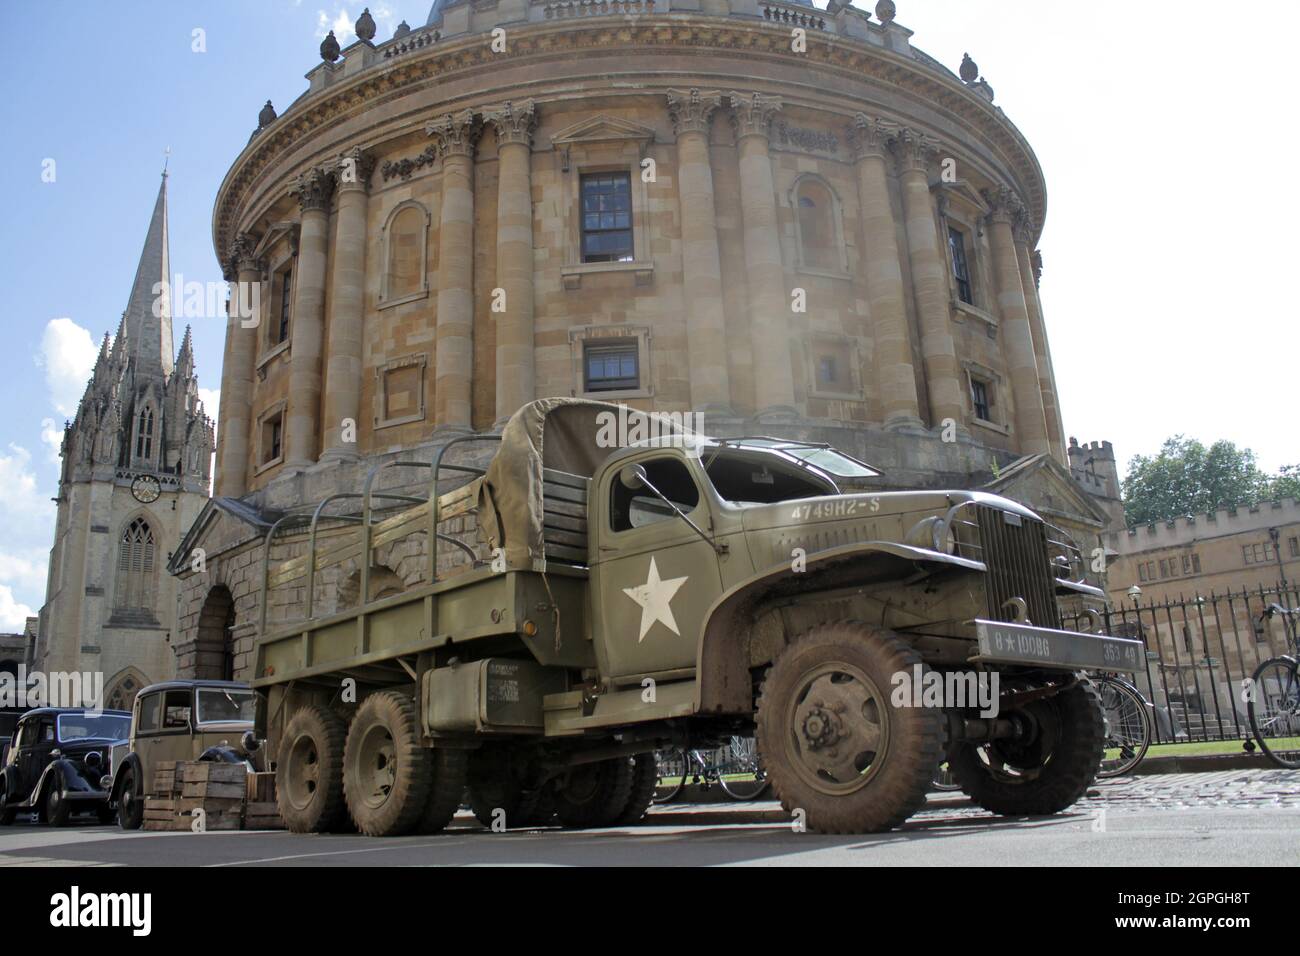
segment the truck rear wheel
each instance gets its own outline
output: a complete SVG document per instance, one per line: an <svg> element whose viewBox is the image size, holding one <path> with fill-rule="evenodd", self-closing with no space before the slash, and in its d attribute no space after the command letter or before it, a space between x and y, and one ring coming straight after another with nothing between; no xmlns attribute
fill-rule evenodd
<svg viewBox="0 0 1300 956"><path fill-rule="evenodd" d="M652 802L658 778L658 767L653 753L636 754L633 760L632 781L630 795L626 806L615 822L620 825L631 825L641 821Z"/></svg>
<svg viewBox="0 0 1300 956"><path fill-rule="evenodd" d="M549 795L544 788L526 790L511 771L509 751L488 745L469 755L469 792L470 804L475 816L484 827L492 828L497 810L504 812L503 823L506 828L523 828L544 825L555 812Z"/></svg>
<svg viewBox="0 0 1300 956"><path fill-rule="evenodd" d="M1105 731L1099 695L1090 684L1080 683L1049 698L1038 699L1017 710L999 715L1024 723L1025 732L1022 738L984 743L956 742L949 753L949 766L966 794L986 810L1003 815L1045 815L1057 813L1079 801L1095 778L1103 755Z"/></svg>
<svg viewBox="0 0 1300 956"><path fill-rule="evenodd" d="M433 758L429 750L422 746L417 708L413 700L398 691L383 691L372 694L363 701L348 731L343 760L343 788L349 812L359 831L370 836L400 835L411 832L421 820L428 808L433 778Z"/></svg>
<svg viewBox="0 0 1300 956"><path fill-rule="evenodd" d="M288 830L300 833L330 831L342 823L346 814L343 791L342 769L346 728L341 718L323 707L307 706L296 711L289 722L279 749L276 773L276 788L278 808Z"/></svg>
<svg viewBox="0 0 1300 956"><path fill-rule="evenodd" d="M575 766L558 781L555 790L556 815L564 826L574 828L606 827L614 824L628 807L633 781L633 763L628 757L619 757Z"/></svg>
<svg viewBox="0 0 1300 956"><path fill-rule="evenodd" d="M442 831L455 816L466 788L468 761L468 753L463 750L436 747L430 754L432 776L429 794L424 810L415 827L415 833L430 834Z"/></svg>
<svg viewBox="0 0 1300 956"><path fill-rule="evenodd" d="M756 718L758 748L778 799L789 813L803 812L808 827L824 833L859 833L883 831L898 826L924 803L932 772L940 757L942 717L941 710L890 704L894 674L926 672L918 653L895 633L858 622L841 622L817 627L787 647L769 671L761 689Z"/></svg>

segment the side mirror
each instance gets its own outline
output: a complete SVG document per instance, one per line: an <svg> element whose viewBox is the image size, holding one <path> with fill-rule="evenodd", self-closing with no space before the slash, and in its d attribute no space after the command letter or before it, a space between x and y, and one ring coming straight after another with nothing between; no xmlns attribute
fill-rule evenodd
<svg viewBox="0 0 1300 956"><path fill-rule="evenodd" d="M641 464L629 464L621 469L619 475L619 481L626 488L630 490L637 490L645 487L646 479L646 472Z"/></svg>

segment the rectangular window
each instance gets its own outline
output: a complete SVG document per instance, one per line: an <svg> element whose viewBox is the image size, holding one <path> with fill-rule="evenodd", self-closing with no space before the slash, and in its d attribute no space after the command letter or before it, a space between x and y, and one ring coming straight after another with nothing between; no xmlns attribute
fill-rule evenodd
<svg viewBox="0 0 1300 956"><path fill-rule="evenodd" d="M277 319L276 332L276 338L272 344L278 344L285 341L288 337L292 298L292 270L287 269L280 276L280 296Z"/></svg>
<svg viewBox="0 0 1300 956"><path fill-rule="evenodd" d="M264 419L262 423L261 448L261 464L268 464L281 458L282 446L283 413L279 412Z"/></svg>
<svg viewBox="0 0 1300 956"><path fill-rule="evenodd" d="M633 259L632 207L630 174L625 171L583 175L580 179L580 192L582 211L582 261L587 263L602 262L629 262Z"/></svg>
<svg viewBox="0 0 1300 956"><path fill-rule="evenodd" d="M1194 554L1191 556L1193 573L1197 574L1201 574L1201 564L1199 556L1200 555Z"/></svg>
<svg viewBox="0 0 1300 956"><path fill-rule="evenodd" d="M1243 546L1243 554L1244 560L1247 565L1267 563L1273 561L1276 556L1271 541Z"/></svg>
<svg viewBox="0 0 1300 956"><path fill-rule="evenodd" d="M594 342L584 344L584 391L589 392L630 390L640 388L640 382L637 345L634 340L625 344L605 344Z"/></svg>
<svg viewBox="0 0 1300 956"><path fill-rule="evenodd" d="M992 421L990 404L987 383L980 380L971 378L971 393L974 412L976 417L984 421Z"/></svg>
<svg viewBox="0 0 1300 956"><path fill-rule="evenodd" d="M968 304L974 305L964 234L958 228L950 227L948 232L953 274L960 300Z"/></svg>
<svg viewBox="0 0 1300 956"><path fill-rule="evenodd" d="M1159 562L1159 571L1161 579L1169 577L1168 562L1162 558Z"/></svg>
<svg viewBox="0 0 1300 956"><path fill-rule="evenodd" d="M1146 582L1149 580L1145 563L1138 564L1139 580L1142 582Z"/></svg>
<svg viewBox="0 0 1300 956"><path fill-rule="evenodd" d="M1290 537L1288 541L1289 545L1290 556L1293 558L1300 557L1300 537Z"/></svg>

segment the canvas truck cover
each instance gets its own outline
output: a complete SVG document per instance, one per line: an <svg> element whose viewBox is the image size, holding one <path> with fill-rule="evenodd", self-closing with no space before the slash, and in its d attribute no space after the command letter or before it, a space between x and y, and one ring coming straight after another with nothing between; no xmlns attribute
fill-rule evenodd
<svg viewBox="0 0 1300 956"><path fill-rule="evenodd" d="M652 414L608 403L572 398L550 398L529 402L511 417L503 430L501 444L480 483L478 498L478 527L485 544L490 548L503 548L507 567L514 569L542 569L544 560L543 526L544 520L543 469L551 469L590 479L603 461L619 448L622 437L636 433L637 425L658 436L694 434L671 416Z"/></svg>

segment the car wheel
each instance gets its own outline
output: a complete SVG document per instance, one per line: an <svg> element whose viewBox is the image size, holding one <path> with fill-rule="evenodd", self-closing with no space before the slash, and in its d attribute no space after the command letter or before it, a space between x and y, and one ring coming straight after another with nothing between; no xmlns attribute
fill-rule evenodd
<svg viewBox="0 0 1300 956"><path fill-rule="evenodd" d="M46 822L52 827L61 827L67 825L71 812L71 803L66 797L63 782L59 780L52 784L46 793L45 804L45 812Z"/></svg>
<svg viewBox="0 0 1300 956"><path fill-rule="evenodd" d="M123 781L118 799L117 818L120 827L125 830L137 830L142 826L144 809L144 799L137 791L136 772L133 768L123 768Z"/></svg>
<svg viewBox="0 0 1300 956"><path fill-rule="evenodd" d="M17 814L17 809L7 805L9 801L9 797L7 785L0 781L0 825L7 826L13 823Z"/></svg>

